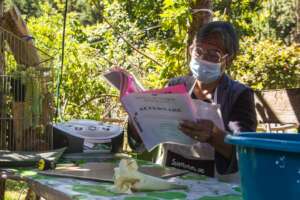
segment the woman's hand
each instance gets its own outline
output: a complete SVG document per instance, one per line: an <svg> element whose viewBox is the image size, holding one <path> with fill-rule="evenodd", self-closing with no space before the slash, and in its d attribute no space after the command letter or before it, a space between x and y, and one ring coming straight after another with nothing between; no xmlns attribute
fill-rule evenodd
<svg viewBox="0 0 300 200"><path fill-rule="evenodd" d="M214 134L218 131L220 131L215 125L212 121L208 120L199 120L196 122L184 120L180 123L178 128L185 134L198 141L202 142L206 142L210 143Z"/></svg>
<svg viewBox="0 0 300 200"><path fill-rule="evenodd" d="M224 143L224 139L227 133L223 131L216 126L212 121L208 120L200 120L196 122L188 121L183 120L183 122L179 124L179 130L180 130L185 134L200 142L206 142L212 145L216 150L217 151L227 158L230 159L232 155L233 151L233 146L228 144Z"/></svg>

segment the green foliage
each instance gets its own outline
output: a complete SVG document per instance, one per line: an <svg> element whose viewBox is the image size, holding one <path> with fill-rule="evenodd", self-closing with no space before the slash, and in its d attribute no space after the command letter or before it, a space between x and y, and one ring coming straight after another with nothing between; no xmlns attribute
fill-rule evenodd
<svg viewBox="0 0 300 200"><path fill-rule="evenodd" d="M28 69L16 72L14 73L16 77L20 77L21 80L26 89L25 98L24 114L26 118L23 123L25 128L32 127L36 128L39 125L40 117L42 114L42 106L44 95L42 88L44 80L43 77L36 69L32 68L28 68Z"/></svg>
<svg viewBox="0 0 300 200"><path fill-rule="evenodd" d="M277 0L275 1L273 0L270 6L270 16L269 20L270 28L273 30L271 34L277 38L283 39L286 42L291 42L291 35L293 32L296 25L296 18L297 18L295 10L295 1Z"/></svg>
<svg viewBox="0 0 300 200"><path fill-rule="evenodd" d="M295 31L296 21L295 1L291 0L265 0L255 1L251 0L233 1L229 1L217 0L214 4L214 9L216 14L216 18L230 21L234 24L238 31L241 36L258 36L263 39L270 38L282 40L287 43L291 42L293 32Z"/></svg>
<svg viewBox="0 0 300 200"><path fill-rule="evenodd" d="M235 0L232 1L216 0L215 4L214 2L214 7L216 18L232 22L237 29L237 32L241 35L251 35L255 34L255 29L253 25L256 21L256 17L260 16L260 12L262 9L262 4L259 3L259 1L247 0L243 0L239 1Z"/></svg>
<svg viewBox="0 0 300 200"><path fill-rule="evenodd" d="M99 99L102 95L107 93L107 88L104 87L104 81L99 77L103 69L102 65L103 60L94 48L90 46L90 45L86 39L87 37L83 27L79 21L79 16L75 13L69 13L68 23L67 24L65 54L65 62L63 72L61 99L62 108L61 113L65 119L76 118L99 118L100 113L104 109ZM56 69L56 74L59 75L61 63L61 58L62 22L62 15L57 10L52 8L49 4L46 3L42 5L43 15L38 18L33 17L29 18L28 23L33 35L37 38L36 45L43 49L48 49L48 54L55 56L54 66Z"/></svg>
<svg viewBox="0 0 300 200"><path fill-rule="evenodd" d="M162 10L161 9L163 5L163 0L152 1L136 0L119 0L118 3L124 7L130 21L132 22L136 22L138 27L143 30L147 29L160 24L159 14Z"/></svg>
<svg viewBox="0 0 300 200"><path fill-rule="evenodd" d="M265 89L271 89L300 87L300 51L299 47L293 45L286 47L281 41L273 39L269 39L257 41L252 37L246 37L241 44L241 52L234 63L232 67L233 74L234 78L243 82L258 90Z"/></svg>
<svg viewBox="0 0 300 200"><path fill-rule="evenodd" d="M163 11L160 16L161 16L161 22L164 30L172 29L175 31L175 35L176 39L181 39L186 37L187 33L187 24L189 17L190 19L189 5L188 1L182 0L164 0Z"/></svg>
<svg viewBox="0 0 300 200"><path fill-rule="evenodd" d="M105 71L116 65L133 72L146 88L152 88L163 87L170 78L188 73L189 70L186 57L187 47L188 24L192 18L190 10L190 1L184 0L112 0L69 0L68 14L66 34L65 59L61 89L61 115L64 119L81 118L100 119L105 111L103 96L110 95L118 95L117 91L113 89L99 76ZM214 4L215 19L230 21L235 25L241 38L241 54L233 64L231 72L234 77L256 89L282 88L299 87L299 50L292 41L292 35L295 28L294 0L271 0L235 0L231 1L215 0ZM7 3L14 2L26 17L29 28L36 39L35 44L56 58L53 63L57 78L60 72L61 60L61 49L64 0L6 0ZM147 58L135 50L136 49L153 59Z"/></svg>
<svg viewBox="0 0 300 200"><path fill-rule="evenodd" d="M186 47L187 40L188 22L191 18L191 14L189 10L189 5L188 1L182 0L178 0L174 1L170 0L164 0L163 5L162 13L160 14L161 22L161 29L165 31L174 33L167 38L161 39L154 41L149 42L147 47L150 52L161 62L161 65L154 65L146 69L152 74L149 74L147 83L152 87L163 87L167 82L170 78L184 74L188 72L186 56L187 45Z"/></svg>
<svg viewBox="0 0 300 200"><path fill-rule="evenodd" d="M41 15L41 9L40 5L41 1L39 0L8 0L5 2L7 7L11 7L12 5L16 5L20 11L21 13L26 14L26 17L34 16L37 17Z"/></svg>
<svg viewBox="0 0 300 200"><path fill-rule="evenodd" d="M10 180L8 180L10 179L6 180L6 185L5 200L9 200L24 199L26 196L26 192L28 189L28 188L27 184L23 182Z"/></svg>
<svg viewBox="0 0 300 200"><path fill-rule="evenodd" d="M63 12L65 0L5 0L6 6L9 7L13 5L15 5L20 9L21 13L25 15L27 17L25 18L34 17L38 17L42 16L44 11L42 7L45 3L50 5L55 9L62 13ZM69 4L68 9L68 11L78 13L79 19L80 22L84 24L94 24L101 16L99 12L93 8L92 4L92 0L68 0Z"/></svg>

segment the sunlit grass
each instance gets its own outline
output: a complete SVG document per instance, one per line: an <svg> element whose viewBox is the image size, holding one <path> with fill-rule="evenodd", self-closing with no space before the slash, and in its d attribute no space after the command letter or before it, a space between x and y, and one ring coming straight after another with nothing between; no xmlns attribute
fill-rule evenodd
<svg viewBox="0 0 300 200"><path fill-rule="evenodd" d="M26 193L28 188L26 184L25 183L9 180L7 180L6 183L6 187L5 196L4 200L17 200L21 199L21 200L25 199Z"/></svg>

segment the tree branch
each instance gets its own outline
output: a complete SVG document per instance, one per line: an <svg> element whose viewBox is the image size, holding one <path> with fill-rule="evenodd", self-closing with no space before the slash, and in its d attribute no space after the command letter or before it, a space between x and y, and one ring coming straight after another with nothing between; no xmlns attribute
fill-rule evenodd
<svg viewBox="0 0 300 200"><path fill-rule="evenodd" d="M109 25L109 29L110 27L120 38L134 50L138 53L155 63L160 66L164 66L162 64L157 61L153 58L143 52L138 49L125 38L120 32L117 27L116 27L110 23L108 19L104 16L102 16L103 20ZM94 4L98 9L99 5L94 1L93 2Z"/></svg>
<svg viewBox="0 0 300 200"><path fill-rule="evenodd" d="M78 106L80 108L81 108L87 104L95 100L103 97L118 98L118 96L114 95L100 94L101 95L94 96L90 98Z"/></svg>

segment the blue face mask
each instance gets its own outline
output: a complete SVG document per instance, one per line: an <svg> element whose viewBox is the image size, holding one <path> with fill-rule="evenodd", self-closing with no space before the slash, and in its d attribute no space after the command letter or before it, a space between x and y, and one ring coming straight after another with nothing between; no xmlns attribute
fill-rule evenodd
<svg viewBox="0 0 300 200"><path fill-rule="evenodd" d="M206 84L212 83L213 82L220 78L221 74L222 74L221 69L221 63L214 63L200 59L192 58L190 62L190 68L193 74L193 76L203 83Z"/></svg>

